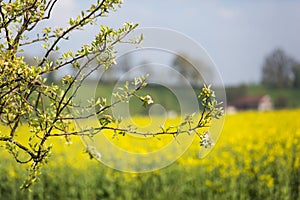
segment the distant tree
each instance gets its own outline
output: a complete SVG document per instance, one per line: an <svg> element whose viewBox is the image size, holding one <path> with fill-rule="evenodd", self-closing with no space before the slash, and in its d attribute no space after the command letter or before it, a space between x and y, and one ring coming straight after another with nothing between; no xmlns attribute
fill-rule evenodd
<svg viewBox="0 0 300 200"><path fill-rule="evenodd" d="M180 75L184 76L193 86L197 86L201 85L204 81L205 76L208 80L210 75L210 71L201 61L191 58L183 53L175 56L172 62L172 66L178 71Z"/></svg>
<svg viewBox="0 0 300 200"><path fill-rule="evenodd" d="M85 102L76 102L75 98L84 81L90 77L92 73L101 68L106 70L116 63L115 45L125 43L137 44L141 42L141 38L127 40L125 37L136 28L137 24L125 23L122 27L115 29L103 25L99 26L99 31L89 44L82 44L81 48L74 51L59 52L62 41L71 40L73 31L82 31L89 25L93 25L97 19L105 17L111 12L116 10L122 4L123 0L98 0L93 3L89 2L89 8L81 12L74 18L69 19L66 27L48 27L46 22L52 16L57 0L0 0L0 125L7 128L0 130L0 149L8 151L17 162L29 166L28 177L23 184L23 188L28 188L34 183L40 173L40 169L48 160L52 146L50 138L64 138L69 143L72 136L91 138L105 130L110 130L112 134L118 134L125 135L129 133L153 137L159 135L171 135L175 137L182 133L194 133L199 137L200 146L207 147L212 145L207 133L202 128L210 126L210 121L223 115L222 109L217 102L214 92L208 87L204 86L199 96L203 105L204 109L196 121L192 117L188 117L177 126L167 127L155 132L141 132L131 127L122 127L116 119L108 111L117 104L123 102L128 102L130 98L136 98L145 106L154 102L150 95L141 96L136 93L147 85L144 77L135 78L132 82L128 82L115 93L116 101L108 103L105 97L89 99ZM23 47L37 43L42 44L45 53L32 64L26 63L21 53L27 50ZM47 84L45 77L50 73L64 69L68 70L69 68L77 70L74 74L68 74L60 78L59 83ZM100 124L90 127L74 128L74 123L78 120L87 120L97 116ZM93 158L98 158L99 154L95 152L95 148L87 146L85 151ZM29 129L19 134L19 128L24 124ZM50 55L59 53L58 58L53 62ZM90 65L94 60L96 64ZM29 34L38 32L40 34Z"/></svg>
<svg viewBox="0 0 300 200"><path fill-rule="evenodd" d="M226 93L227 101L229 104L233 104L236 100L237 99L243 97L245 97L247 94L248 90L248 86L245 84L241 84L237 86L227 87L226 89Z"/></svg>
<svg viewBox="0 0 300 200"><path fill-rule="evenodd" d="M111 84L117 81L132 68L131 59L130 55L125 55L120 57L116 60L116 64L113 65L113 66L106 70L101 79L101 81L107 83L111 83Z"/></svg>
<svg viewBox="0 0 300 200"><path fill-rule="evenodd" d="M276 49L270 54L266 57L262 68L262 84L269 87L278 88L292 87L293 79L293 72L292 70L296 63L296 62L293 58L289 56L281 49Z"/></svg>
<svg viewBox="0 0 300 200"><path fill-rule="evenodd" d="M279 109L286 108L288 105L288 98L285 96L280 96L276 98L275 101L274 105L276 109L277 108Z"/></svg>
<svg viewBox="0 0 300 200"><path fill-rule="evenodd" d="M300 88L300 63L296 64L298 65L294 65L294 67L292 69L294 77L293 82L293 86L296 88Z"/></svg>

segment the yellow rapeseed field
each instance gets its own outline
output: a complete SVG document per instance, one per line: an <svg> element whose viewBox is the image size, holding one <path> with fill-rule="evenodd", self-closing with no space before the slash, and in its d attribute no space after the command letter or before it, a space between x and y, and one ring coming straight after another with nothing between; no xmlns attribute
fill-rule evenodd
<svg viewBox="0 0 300 200"><path fill-rule="evenodd" d="M170 166L150 173L135 174L131 173L123 173L109 168L94 160L90 160L88 155L84 153L84 147L80 138L74 138L71 145L66 145L64 139L53 139L53 154L48 163L44 168L38 182L31 188L33 192L19 191L18 188L25 176L24 167L15 163L1 147L0 176L0 199L54 199L166 199L170 197L174 199L300 199L300 110L283 110L281 111L264 112L250 111L226 116L223 131L213 150L205 157L201 159L201 148L197 137L188 150L174 163ZM130 137L121 136L113 140L114 144L134 152L145 152L142 147L146 143L135 144ZM153 137L148 146L160 148L171 142L173 138L158 139ZM136 118L138 123L148 123L146 118ZM21 131L26 131L26 127L22 127ZM138 166L138 160L131 160L135 162ZM109 156L119 156L113 154Z"/></svg>

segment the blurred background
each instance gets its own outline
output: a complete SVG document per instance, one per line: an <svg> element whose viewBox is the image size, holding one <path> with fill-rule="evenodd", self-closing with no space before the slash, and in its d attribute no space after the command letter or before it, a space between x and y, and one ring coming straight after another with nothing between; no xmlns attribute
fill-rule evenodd
<svg viewBox="0 0 300 200"><path fill-rule="evenodd" d="M206 1L190 0L186 2L181 0L151 1L130 0L125 2L115 13L110 13L108 17L97 21L98 25L102 24L118 28L125 22L136 22L140 24L139 28L154 27L174 30L191 38L205 49L217 67L226 87L229 110L244 109L258 109L260 101L270 105L263 109L299 107L300 89L300 42L299 38L300 32L300 15L299 11L300 1L296 0L281 1L277 0L257 1ZM185 59L199 66L204 62L193 49L180 49L184 44L178 43L178 56L168 57L167 64L186 76L195 86L195 80L199 79L199 75L194 73L192 65L184 61ZM86 8L94 1L65 0L58 2L51 20L47 21L47 26L65 26L68 19L75 16L81 10ZM148 60L140 56L127 56L118 60L118 67L113 67L101 80L112 83L135 66L145 64ZM63 52L69 49L77 49L83 43L89 43L100 28L96 25L90 27L83 36L80 31L72 35L72 42L62 45L61 51ZM34 55L26 55L30 58L34 56L43 49L38 46L34 46ZM209 78L209 67L203 65L204 75ZM156 73L155 77L164 76L164 73ZM154 40L163 42L164 38L154 38ZM150 71L146 69L143 74L156 72ZM55 81L54 75L48 79ZM104 91L105 95L110 93Z"/></svg>

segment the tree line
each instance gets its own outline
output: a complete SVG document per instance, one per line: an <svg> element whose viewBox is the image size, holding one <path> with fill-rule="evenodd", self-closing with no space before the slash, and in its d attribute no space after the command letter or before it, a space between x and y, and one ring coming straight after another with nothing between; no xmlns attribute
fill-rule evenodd
<svg viewBox="0 0 300 200"><path fill-rule="evenodd" d="M279 48L274 50L268 55L266 57L262 67L262 79L261 81L262 85L266 86L270 88L300 88L300 63L294 58L289 55L282 49Z"/></svg>

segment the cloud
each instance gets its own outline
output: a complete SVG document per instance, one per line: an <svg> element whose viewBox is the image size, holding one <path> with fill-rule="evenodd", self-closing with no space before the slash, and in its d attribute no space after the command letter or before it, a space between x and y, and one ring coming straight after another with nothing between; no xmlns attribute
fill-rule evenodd
<svg viewBox="0 0 300 200"><path fill-rule="evenodd" d="M222 7L223 8L219 8L218 14L220 14L218 15L225 19L231 19L235 18L239 16L239 11L237 9L233 9Z"/></svg>

